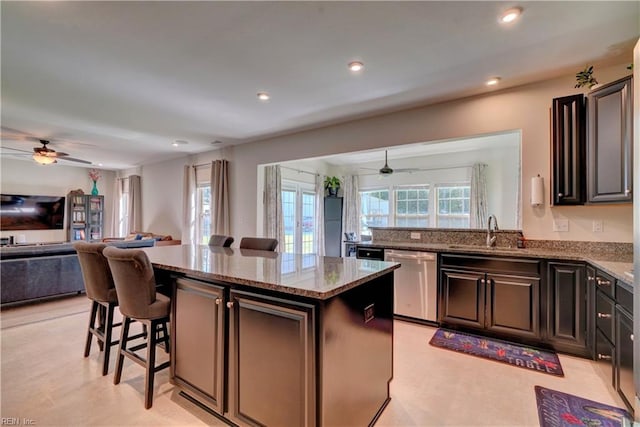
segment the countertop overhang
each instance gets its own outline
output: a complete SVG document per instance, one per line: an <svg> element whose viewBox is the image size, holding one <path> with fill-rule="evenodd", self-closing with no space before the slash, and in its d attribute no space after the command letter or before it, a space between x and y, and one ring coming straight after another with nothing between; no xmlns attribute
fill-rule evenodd
<svg viewBox="0 0 640 427"><path fill-rule="evenodd" d="M296 254L229 248L210 247L206 245L179 245L143 248L154 267L176 272L192 277L264 289L321 300L325 300L392 271L400 267L398 263L350 258L326 257L313 254Z"/></svg>

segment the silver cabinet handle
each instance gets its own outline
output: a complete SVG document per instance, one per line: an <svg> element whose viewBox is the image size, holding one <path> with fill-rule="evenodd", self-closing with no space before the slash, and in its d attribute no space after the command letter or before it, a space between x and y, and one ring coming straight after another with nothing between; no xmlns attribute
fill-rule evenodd
<svg viewBox="0 0 640 427"><path fill-rule="evenodd" d="M634 341L634 334L630 334L630 340L633 341Z"/></svg>
<svg viewBox="0 0 640 427"><path fill-rule="evenodd" d="M234 305L235 304L231 301L230 301L226 303L227 308L232 308Z"/></svg>
<svg viewBox="0 0 640 427"><path fill-rule="evenodd" d="M222 299L220 298L216 298L215 300L215 304L218 305L222 302Z"/></svg>
<svg viewBox="0 0 640 427"><path fill-rule="evenodd" d="M607 313L602 313L598 312L597 315L598 318L607 319L612 317L612 315Z"/></svg>
<svg viewBox="0 0 640 427"><path fill-rule="evenodd" d="M565 195L562 193L558 193L558 197L562 197Z"/></svg>
<svg viewBox="0 0 640 427"><path fill-rule="evenodd" d="M612 283L608 280L605 280L599 278L599 276L596 280L598 284L599 285L610 286L611 284Z"/></svg>
<svg viewBox="0 0 640 427"><path fill-rule="evenodd" d="M611 360L612 358L613 357L609 355L599 354L598 353L597 358L600 360Z"/></svg>
<svg viewBox="0 0 640 427"><path fill-rule="evenodd" d="M631 191L630 189L626 189L624 193L628 196L631 192Z"/></svg>
<svg viewBox="0 0 640 427"><path fill-rule="evenodd" d="M592 276L588 276L588 281L593 281L594 279L594 277Z"/></svg>

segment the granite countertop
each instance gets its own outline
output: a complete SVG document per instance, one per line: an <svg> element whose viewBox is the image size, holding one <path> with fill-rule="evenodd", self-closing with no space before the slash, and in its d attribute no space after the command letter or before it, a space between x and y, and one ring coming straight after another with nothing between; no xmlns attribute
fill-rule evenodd
<svg viewBox="0 0 640 427"><path fill-rule="evenodd" d="M400 267L398 263L350 258L326 257L309 254L293 254L263 251L212 247L204 245L167 246L144 248L151 262L155 267L177 272L196 278L221 281L238 285L244 285L322 300L330 298Z"/></svg>
<svg viewBox="0 0 640 427"><path fill-rule="evenodd" d="M621 253L589 251L573 251L564 249L542 248L525 248L525 249L502 247L489 248L477 245L434 243L421 243L377 240L359 243L358 246L366 246L378 248L405 250L417 250L441 253L466 253L512 257L533 258L588 262L597 268L613 276L633 289L633 279L625 273L633 269L633 253Z"/></svg>

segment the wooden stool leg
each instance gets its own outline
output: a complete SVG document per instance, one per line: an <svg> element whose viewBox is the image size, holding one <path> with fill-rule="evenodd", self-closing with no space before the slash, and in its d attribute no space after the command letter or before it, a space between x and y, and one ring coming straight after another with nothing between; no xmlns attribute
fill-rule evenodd
<svg viewBox="0 0 640 427"><path fill-rule="evenodd" d="M164 341L165 348L165 352L168 354L170 351L170 339L168 331L168 327L167 322L163 322L162 325L163 325L164 337L163 341Z"/></svg>
<svg viewBox="0 0 640 427"><path fill-rule="evenodd" d="M114 384L119 384L121 377L124 359L124 352L128 338L129 328L131 320L129 317L123 316L123 323L121 331L121 336L119 345L118 350L118 356L116 366L116 370L114 376Z"/></svg>
<svg viewBox="0 0 640 427"><path fill-rule="evenodd" d="M98 311L98 326L96 326L96 330L100 331L102 334L102 338L98 335L97 339L100 351L102 352L104 349L104 339L105 327L106 307L100 303L98 306L99 310Z"/></svg>
<svg viewBox="0 0 640 427"><path fill-rule="evenodd" d="M157 339L157 329L158 323L153 319L150 324L150 330L148 336L147 350L146 373L145 396L145 408L148 409L152 407L155 369L155 359Z"/></svg>
<svg viewBox="0 0 640 427"><path fill-rule="evenodd" d="M94 326L98 309L98 304L96 301L92 301L91 313L88 327L87 331L87 335L84 353L84 357L88 357L90 353L91 343L93 335L91 330Z"/></svg>
<svg viewBox="0 0 640 427"><path fill-rule="evenodd" d="M106 322L104 328L104 356L102 376L106 376L108 372L110 352L112 338L113 318L115 305L109 304L107 309Z"/></svg>

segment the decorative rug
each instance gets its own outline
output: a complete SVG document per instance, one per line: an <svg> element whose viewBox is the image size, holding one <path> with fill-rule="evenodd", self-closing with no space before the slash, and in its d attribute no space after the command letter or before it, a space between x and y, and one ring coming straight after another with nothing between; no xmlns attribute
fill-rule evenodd
<svg viewBox="0 0 640 427"><path fill-rule="evenodd" d="M629 413L625 410L554 390L549 389L539 386L535 386L536 397L540 427L558 427L563 426L612 427L622 426L624 417L629 421L628 425L630 425L632 419Z"/></svg>
<svg viewBox="0 0 640 427"><path fill-rule="evenodd" d="M438 329L430 341L431 345L489 359L519 367L558 376L564 376L560 361L555 353L515 344L504 341L450 330Z"/></svg>

